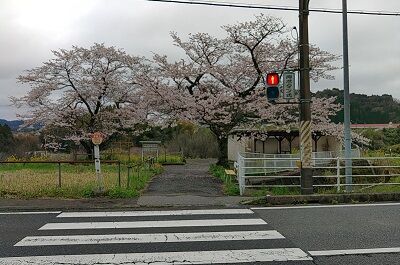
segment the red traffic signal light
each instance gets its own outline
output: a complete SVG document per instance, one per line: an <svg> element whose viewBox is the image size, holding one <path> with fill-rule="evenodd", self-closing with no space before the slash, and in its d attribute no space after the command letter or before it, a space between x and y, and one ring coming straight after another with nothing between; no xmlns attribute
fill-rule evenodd
<svg viewBox="0 0 400 265"><path fill-rule="evenodd" d="M268 73L267 75L266 82L267 80L267 85L270 86L277 86L279 83L279 77L278 73Z"/></svg>

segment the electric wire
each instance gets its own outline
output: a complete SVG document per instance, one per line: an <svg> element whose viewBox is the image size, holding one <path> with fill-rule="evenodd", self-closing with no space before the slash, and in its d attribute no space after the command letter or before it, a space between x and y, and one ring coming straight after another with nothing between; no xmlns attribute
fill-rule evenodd
<svg viewBox="0 0 400 265"><path fill-rule="evenodd" d="M220 2L210 1L202 1L194 0L196 1L188 0L144 0L151 2L159 2L179 4L212 6L223 7L241 8L256 9L278 10L283 11L299 11L298 7L286 6L262 5L251 4L239 3L226 2L218 1ZM381 11L359 10L348 10L347 13L350 14L366 15L385 16L400 16L400 12ZM310 12L329 13L340 14L343 12L339 9L317 8L310 8L309 10Z"/></svg>

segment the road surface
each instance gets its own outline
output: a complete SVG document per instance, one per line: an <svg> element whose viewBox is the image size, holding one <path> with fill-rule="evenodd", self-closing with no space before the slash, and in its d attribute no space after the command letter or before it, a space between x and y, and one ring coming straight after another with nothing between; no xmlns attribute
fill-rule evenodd
<svg viewBox="0 0 400 265"><path fill-rule="evenodd" d="M332 264L400 264L400 203L385 204L315 207L311 206L262 208L186 209L90 212L38 212L0 213L0 264L14 265L31 264L163 264Z"/></svg>

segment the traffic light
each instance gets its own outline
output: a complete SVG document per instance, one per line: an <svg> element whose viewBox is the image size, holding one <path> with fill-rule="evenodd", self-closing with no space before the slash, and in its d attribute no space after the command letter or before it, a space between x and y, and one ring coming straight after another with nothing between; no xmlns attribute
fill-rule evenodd
<svg viewBox="0 0 400 265"><path fill-rule="evenodd" d="M277 73L268 73L266 78L267 88L267 92L266 92L268 100L270 101L274 101L279 98L279 90L278 86L279 82L279 74Z"/></svg>

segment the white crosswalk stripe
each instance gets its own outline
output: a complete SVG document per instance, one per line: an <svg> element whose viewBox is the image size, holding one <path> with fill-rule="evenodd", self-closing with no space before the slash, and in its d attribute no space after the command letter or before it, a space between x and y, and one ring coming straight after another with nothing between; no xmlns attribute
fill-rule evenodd
<svg viewBox="0 0 400 265"><path fill-rule="evenodd" d="M28 264L32 265L69 264L91 265L98 264L147 264L151 263L160 264L223 264L266 262L276 262L280 264L289 261L306 262L300 264L307 264L313 260L309 255L300 249L294 247L282 234L268 226L266 222L249 209L205 209L201 210L153 211L95 212L63 212L56 217L58 222L50 222L39 228L36 234L25 237L14 245L24 256L0 258L0 265L21 265Z"/></svg>
<svg viewBox="0 0 400 265"><path fill-rule="evenodd" d="M159 221L145 221L123 222L90 222L68 223L50 223L43 226L38 230L56 230L77 229L75 230L84 229L110 229L133 228L143 228L166 227L191 227L202 226L200 227L209 226L226 226L259 225L263 225L267 223L261 219L209 219L207 220L181 220Z"/></svg>
<svg viewBox="0 0 400 265"><path fill-rule="evenodd" d="M280 239L284 238L280 233L275 230L268 230L264 231L240 231L218 232L186 233L170 233L148 234L121 234L99 235L84 235L62 236L46 236L26 237L14 246L32 246L55 245L66 245L89 244L136 243L148 243L163 242L161 243L176 242L203 241L217 241L240 240L252 240L275 239Z"/></svg>
<svg viewBox="0 0 400 265"><path fill-rule="evenodd" d="M60 213L57 217L61 218L84 217L123 217L146 216L169 216L192 215L209 215L232 214L253 214L253 211L249 209L202 209L200 210L185 210L163 211L126 211L120 212L122 211L104 212L66 212Z"/></svg>
<svg viewBox="0 0 400 265"><path fill-rule="evenodd" d="M51 265L58 264L75 264L84 265L107 264L143 264L172 264L176 265L181 264L204 264L227 263L231 264L236 263L245 263L275 261L298 261L313 260L307 254L297 248L281 248L279 249L258 249L240 250L218 251L173 252L157 253L134 253L112 254L80 255L37 256L27 257L17 257L0 259L0 264L14 265L31 264Z"/></svg>

